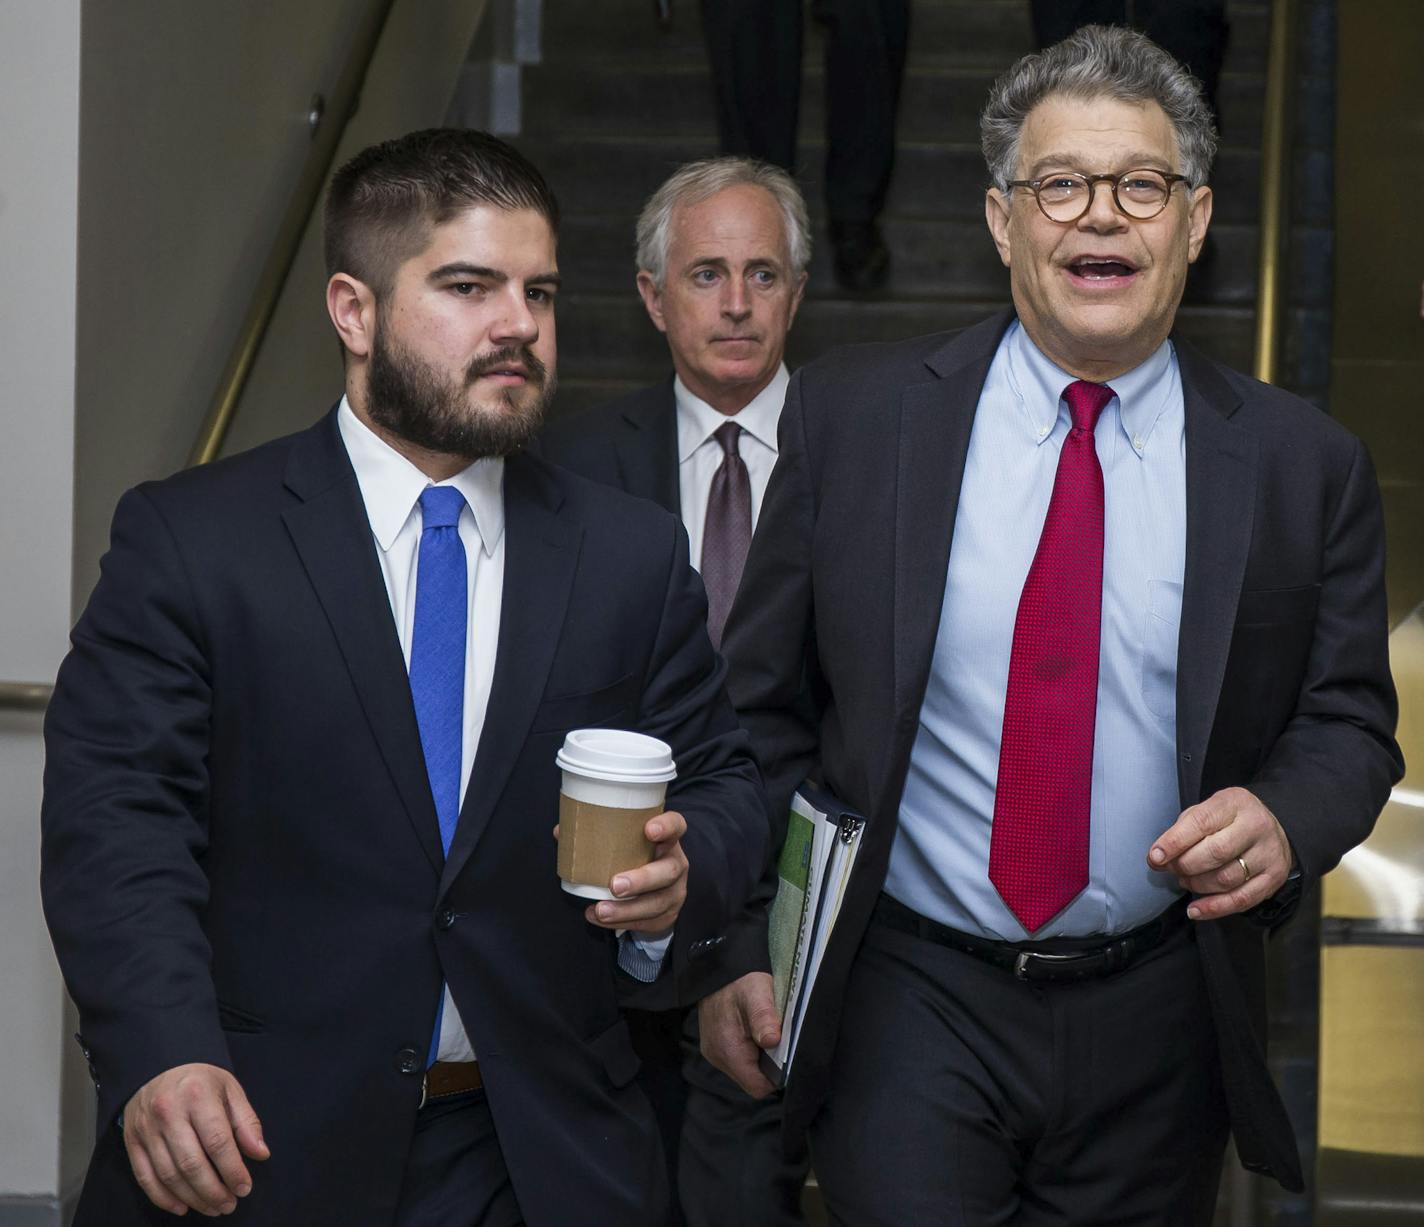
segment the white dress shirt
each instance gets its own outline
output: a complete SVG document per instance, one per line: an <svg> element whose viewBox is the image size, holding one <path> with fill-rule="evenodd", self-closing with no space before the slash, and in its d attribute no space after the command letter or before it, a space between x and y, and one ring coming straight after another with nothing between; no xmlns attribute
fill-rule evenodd
<svg viewBox="0 0 1424 1227"><path fill-rule="evenodd" d="M457 528L467 557L468 610L465 667L460 798L462 806L486 713L495 664L500 619L504 570L503 459L480 459L447 481L436 483L359 421L344 396L337 415L341 436L354 469L371 526L401 648L408 670L415 613L418 556L423 520L419 499L426 486L437 484L458 488L466 501ZM473 1061L472 1045L446 986L437 1059L444 1061Z"/></svg>
<svg viewBox="0 0 1424 1227"><path fill-rule="evenodd" d="M943 925L995 940L1023 941L1028 935L987 877L1007 683L1019 601L1041 534L1071 420L1062 392L1075 378L1054 365L1016 321L1005 333L980 394L962 479L934 657L906 780L885 889L893 897ZM1150 920L1182 894L1173 877L1149 868L1145 852L1179 813L1175 704L1186 529L1184 395L1174 350L1167 340L1140 366L1107 382L1115 394L1098 418L1094 435L1105 495L1101 632L1095 724L1087 887L1034 938L1120 934Z"/></svg>
<svg viewBox="0 0 1424 1227"><path fill-rule="evenodd" d="M713 436L717 428L732 420L744 428L737 447L749 475L752 501L751 522L755 528L770 475L777 459L777 429L790 377L783 362L767 386L735 415L725 415L694 395L678 377L674 382L678 439L678 476L682 520L689 538L690 556L699 571L707 505L712 480L724 457L722 447Z"/></svg>
<svg viewBox="0 0 1424 1227"><path fill-rule="evenodd" d="M437 484L360 422L344 396L337 415L340 433L354 469L373 534L403 656L409 670L416 597L419 544L424 525L419 496L431 484L458 488L466 500L457 527L467 560L468 608L462 733L460 805L464 799L485 718L494 671L500 622L504 569L503 459L481 459L446 481ZM644 982L656 978L671 941L671 934L655 939L620 934L620 966ZM473 1061L473 1048L446 986L437 1059L443 1061ZM549 872L555 872L552 852Z"/></svg>

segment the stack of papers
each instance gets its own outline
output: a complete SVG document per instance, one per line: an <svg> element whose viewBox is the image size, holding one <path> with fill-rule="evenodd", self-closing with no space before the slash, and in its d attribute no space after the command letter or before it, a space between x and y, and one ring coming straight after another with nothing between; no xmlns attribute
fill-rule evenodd
<svg viewBox="0 0 1424 1227"><path fill-rule="evenodd" d="M786 837L778 867L778 890L770 912L769 937L775 1000L783 1021L780 1044L762 1055L763 1070L776 1085L783 1085L790 1072L802 1026L823 957L839 913L861 841L864 818L808 783L793 796Z"/></svg>

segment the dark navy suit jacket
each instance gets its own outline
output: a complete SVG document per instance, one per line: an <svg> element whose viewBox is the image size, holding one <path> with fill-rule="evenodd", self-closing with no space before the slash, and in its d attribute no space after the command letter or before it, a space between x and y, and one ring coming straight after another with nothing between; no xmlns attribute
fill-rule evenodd
<svg viewBox="0 0 1424 1227"><path fill-rule="evenodd" d="M311 429L212 466L137 488L120 501L100 581L77 627L48 712L43 851L43 902L99 1090L99 1138L77 1224L169 1223L133 1182L115 1118L136 1088L167 1067L203 1061L234 1071L261 1118L272 1153L234 1219L267 1226L389 1224L397 1200L441 981L448 981L479 1058L500 1144L529 1224L658 1222L667 1193L653 1116L633 1080L638 1066L622 1019L614 935L584 921L584 902L560 890L555 869L559 745L568 729L599 724L640 730L670 742L680 771L668 801L688 818L689 892L665 973L644 997L659 1004L693 949L707 949L752 888L766 848L765 800L705 631L705 605L679 522L648 504L517 454L505 468L506 562L497 660L487 717L449 858L443 857L400 645L355 476L331 414Z"/></svg>
<svg viewBox="0 0 1424 1227"><path fill-rule="evenodd" d="M635 391L598 408L552 421L539 440L544 457L577 473L653 501L675 515L681 515L677 446L677 411L671 375L660 382Z"/></svg>
<svg viewBox="0 0 1424 1227"><path fill-rule="evenodd" d="M836 350L793 375L780 425L780 450L742 583L758 600L734 604L723 643L733 701L763 766L773 814L785 814L791 791L809 774L869 818L862 848L810 1005L785 1103L789 1129L803 1129L826 1097L844 984L883 883L940 620L960 484L981 387L1011 313L956 333ZM1177 768L1183 809L1228 786L1246 786L1270 808L1291 841L1308 886L1367 835L1403 767L1393 734L1397 707L1388 665L1382 516L1378 488L1364 445L1328 417L1293 396L1217 365L1177 339L1186 417L1186 559L1177 669ZM1265 937L1284 899L1249 914L1201 924L1196 930L1238 1153L1245 1164L1298 1189L1303 1179L1290 1125L1265 1063ZM719 952L724 981L765 965L764 911L756 940L732 939Z"/></svg>

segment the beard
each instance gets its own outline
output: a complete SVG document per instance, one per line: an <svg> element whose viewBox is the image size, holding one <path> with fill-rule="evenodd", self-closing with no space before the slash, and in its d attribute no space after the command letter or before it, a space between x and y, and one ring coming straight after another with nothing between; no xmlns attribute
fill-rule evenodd
<svg viewBox="0 0 1424 1227"><path fill-rule="evenodd" d="M375 424L416 447L469 460L507 456L524 446L539 430L556 387L556 376L525 346L506 346L473 359L459 383L397 341L387 339L389 329L378 326L368 367L367 411ZM524 388L503 388L484 403L470 403L470 392L481 375L516 362L528 373Z"/></svg>

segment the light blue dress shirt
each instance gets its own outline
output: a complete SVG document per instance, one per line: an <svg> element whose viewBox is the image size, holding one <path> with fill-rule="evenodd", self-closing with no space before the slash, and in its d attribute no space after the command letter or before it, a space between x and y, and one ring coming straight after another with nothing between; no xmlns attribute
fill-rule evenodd
<svg viewBox="0 0 1424 1227"><path fill-rule="evenodd" d="M934 657L911 758L885 890L904 904L945 925L992 939L1022 941L1029 936L987 878L1006 684L1018 601L1042 530L1070 417L1061 392L1074 378L1045 358L1016 321L1001 342L978 401L960 494ZM1105 487L1104 582L1091 806L1088 886L1034 938L1121 933L1151 919L1181 893L1172 877L1147 867L1147 849L1179 815L1175 739L1176 662L1185 548L1185 444L1183 394L1175 352L1166 341L1145 363L1108 383L1117 394L1102 413L1093 435Z"/></svg>

